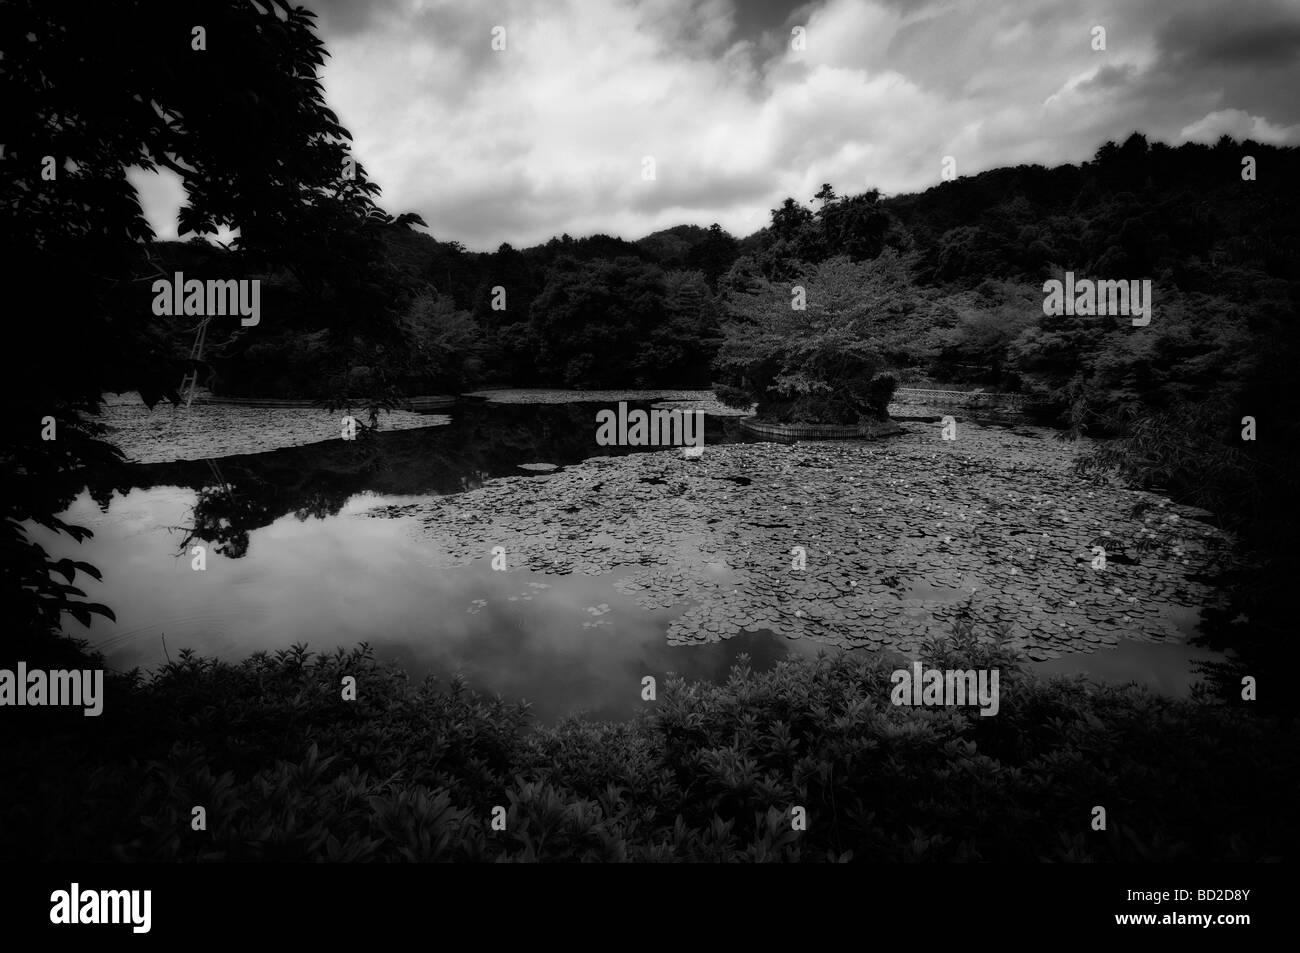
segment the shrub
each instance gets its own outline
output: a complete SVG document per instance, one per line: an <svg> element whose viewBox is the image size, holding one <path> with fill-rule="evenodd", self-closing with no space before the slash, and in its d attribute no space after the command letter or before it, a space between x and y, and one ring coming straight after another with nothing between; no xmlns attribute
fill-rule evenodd
<svg viewBox="0 0 1300 953"><path fill-rule="evenodd" d="M1300 775L1294 732L1243 712L1156 697L1139 690L1031 677L999 638L980 638L969 624L957 623L952 634L925 647L927 666L1000 670L999 715L982 718L975 709L899 707L890 703L892 661L877 655L784 661L755 673L743 657L723 684L669 680L654 711L620 724L568 719L554 728L527 728L527 707L479 696L459 682L411 684L401 670L375 661L368 647L316 657L300 647L231 664L184 655L155 674L114 677L105 711L93 726L43 719L4 752L0 784L0 856L13 860L803 861L1276 860L1295 854L1298 828L1289 801ZM1092 804L1108 806L1109 830L1095 833L1089 826ZM342 702L339 687L343 674L357 678L357 701ZM206 807L207 832L191 831L191 808ZM807 830L792 830L792 806L807 811ZM492 809L505 808L506 830L491 830Z"/></svg>

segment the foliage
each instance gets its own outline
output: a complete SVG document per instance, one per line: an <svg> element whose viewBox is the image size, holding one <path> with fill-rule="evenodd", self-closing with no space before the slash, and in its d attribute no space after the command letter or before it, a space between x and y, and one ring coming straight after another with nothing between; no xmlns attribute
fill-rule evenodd
<svg viewBox="0 0 1300 953"><path fill-rule="evenodd" d="M878 375L892 364L906 362L924 327L936 328L946 321L935 301L913 286L907 276L907 260L890 251L870 262L854 263L841 256L811 267L799 281L780 284L762 281L754 291L731 292L727 299L731 318L724 327L724 341L716 360L721 388L719 397L735 405L757 403L759 417L774 421L847 424L884 418L892 388ZM801 289L805 308L795 308Z"/></svg>
<svg viewBox="0 0 1300 953"><path fill-rule="evenodd" d="M455 392L473 385L480 379L483 347L479 328L470 313L457 309L450 296L424 294L414 299L401 318L413 353L412 364L420 368L421 380L408 385L408 391Z"/></svg>
<svg viewBox="0 0 1300 953"><path fill-rule="evenodd" d="M0 96L6 102L5 175L0 182L0 255L35 293L30 301L41 308L12 322L0 374L0 397L18 422L18 439L4 446L3 547L6 563L0 598L12 626L24 634L49 631L58 614L92 611L65 598L76 595L70 577L60 590L42 579L55 569L26 538L25 519L76 533L50 516L66 507L88 468L109 463L113 452L84 424L83 415L96 412L105 391L138 390L149 405L174 393L186 364L173 342L178 321L152 314L152 281L171 275L160 268L147 243L153 238L127 171L164 169L180 178L187 195L178 220L180 233L215 234L223 225L239 230L233 246L243 274L277 263L294 276L332 342L331 360L350 367L358 340L375 349L393 345L392 299L379 257L381 233L420 221L414 216L389 217L373 201L379 190L358 163L348 176L348 134L325 103L317 71L326 55L308 10L287 4L210 0L184 7L159 0L41 2L16 0L0 7ZM190 45L195 22L207 30L208 48L198 56ZM58 424L55 440L39 439L46 417Z"/></svg>
<svg viewBox="0 0 1300 953"><path fill-rule="evenodd" d="M758 673L742 658L723 685L671 679L651 713L621 724L569 719L555 727L528 730L526 707L483 698L457 682L411 684L398 668L376 662L368 648L314 657L301 646L231 664L183 655L153 676L112 676L105 710L88 732L79 711L58 722L22 709L30 728L0 756L0 854L9 859L75 860L744 861L1253 861L1294 856L1298 833L1289 799L1300 776L1294 732L1235 709L1162 699L1139 690L1031 677L1004 643L961 623L922 652L927 666L999 669L1000 711L990 718L973 709L900 707L890 704L892 660L873 655L784 661ZM1108 831L1090 830L1092 804L1108 805ZM207 807L207 831L191 830L191 806ZM342 677L357 678L357 701L340 700ZM807 831L792 830L793 806L806 808ZM490 829L491 810L505 807L506 830Z"/></svg>
<svg viewBox="0 0 1300 953"><path fill-rule="evenodd" d="M550 272L545 286L533 302L529 321L533 339L541 344L535 360L541 378L563 387L638 387L672 383L680 386L707 383L707 356L711 353L709 308L710 292L701 275L690 272L664 273L662 269L628 256L609 261L560 258Z"/></svg>
<svg viewBox="0 0 1300 953"><path fill-rule="evenodd" d="M1125 435L1099 444L1077 461L1081 474L1113 473L1128 483L1164 493L1177 501L1209 510L1209 517L1238 539L1232 561L1217 565L1215 580L1227 595L1227 607L1206 610L1199 640L1217 649L1233 649L1226 661L1201 666L1208 679L1202 690L1222 698L1239 698L1243 678L1292 671L1300 657L1293 634L1293 613L1289 593L1300 567L1293 543L1298 527L1292 503L1300 489L1296 420L1266 411L1279 404L1262 399L1267 391L1257 391L1245 406L1265 408L1261 417L1273 436L1267 441L1242 441L1241 415L1230 410L1233 404L1223 399L1180 404L1165 411L1143 413L1133 408L1111 419L1105 426ZM1284 693L1271 693L1256 703L1263 709L1294 718L1294 701ZM1274 393L1281 393L1289 384L1289 377L1272 379ZM1270 375L1260 375L1255 385L1268 385Z"/></svg>

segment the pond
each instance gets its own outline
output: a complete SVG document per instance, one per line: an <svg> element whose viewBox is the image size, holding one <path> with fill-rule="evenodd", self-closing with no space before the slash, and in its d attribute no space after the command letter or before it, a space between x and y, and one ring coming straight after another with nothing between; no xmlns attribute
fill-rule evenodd
<svg viewBox="0 0 1300 953"><path fill-rule="evenodd" d="M720 679L742 652L761 670L787 654L868 650L833 644L767 621L758 611L739 632L692 642L670 637L699 606L690 587L645 600L644 566L615 552L607 567L558 574L521 565L494 572L488 558L449 561L450 550L428 536L429 506L471 499L513 476L538 509L528 517L544 524L586 504L556 482L583 471L587 457L680 452L596 445L595 412L609 403L504 404L469 401L444 411L438 426L381 433L368 441L335 441L217 460L123 466L87 490L61 518L93 529L95 536L79 546L38 530L33 534L52 553L87 560L104 571L103 583L88 583L88 597L113 607L118 622L97 619L90 631L69 620L68 633L89 639L116 669L156 666L183 648L231 660L304 642L318 652L368 641L379 657L400 663L414 676L463 674L471 687L529 701L542 724L579 711L600 718L623 718L639 708L642 676ZM1047 672L1080 672L1112 682L1138 681L1167 694L1185 695L1192 681L1191 661L1211 655L1176 642L1122 642L1098 652L1065 652L1033 664ZM936 584L937 577L907 581L891 596L910 612L921 605L940 611L983 580L971 571ZM706 447L754 445L734 417L707 417ZM734 473L712 478L727 500L751 491L756 472ZM720 587L753 585L741 566L731 570L719 558L708 579ZM1196 609L1174 606L1165 613L1184 636L1195 631ZM637 492L671 491L672 480L640 475ZM203 542L207 569L193 572L188 546ZM707 550L707 532L689 535ZM476 520L472 506L457 517Z"/></svg>

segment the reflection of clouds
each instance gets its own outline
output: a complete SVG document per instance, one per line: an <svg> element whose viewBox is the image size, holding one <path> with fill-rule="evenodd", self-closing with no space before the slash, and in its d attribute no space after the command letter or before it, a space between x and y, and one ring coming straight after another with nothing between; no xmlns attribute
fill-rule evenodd
<svg viewBox="0 0 1300 953"><path fill-rule="evenodd" d="M1223 661L1223 654L1193 647L1184 643L1142 643L1125 640L1114 648L1082 655L1073 655L1029 664L1029 670L1041 676L1062 675L1084 675L1101 683L1122 685L1135 681L1158 693L1187 698L1196 679L1192 663L1209 660Z"/></svg>
<svg viewBox="0 0 1300 953"><path fill-rule="evenodd" d="M425 545L408 539L403 520L366 520L341 516L303 523L288 515L256 531L248 557L233 562L210 553L207 572L192 572L188 559L174 560L165 535L134 536L136 526L179 520L194 497L193 491L157 487L114 499L101 532L74 555L105 567L105 581L88 593L118 610L119 625L96 622L90 640L105 649L113 667L152 666L163 663L162 632L173 657L181 647L233 660L260 650L274 651L300 641L319 653L368 640L381 655L406 665L413 679L462 673L474 689L532 702L535 717L548 723L576 709L611 718L627 717L640 706L640 677L676 670L698 677L722 677L746 644L758 665L785 653L785 643L766 634L683 651L666 646L665 633L677 610L646 611L613 589L611 575L552 578L491 571L486 561L453 570L429 567ZM377 497L355 505L358 512L393 500ZM94 507L87 497L73 507Z"/></svg>
<svg viewBox="0 0 1300 953"><path fill-rule="evenodd" d="M788 650L814 656L817 643L772 639L769 633L685 650L663 645L664 629L677 612L649 613L630 607L596 640L571 623L589 610L620 606L609 577L567 577L551 582L521 582L520 574L492 574L482 566L448 571L429 567L427 549L398 545L397 520L357 525L346 519L330 519L310 528L285 520L257 534L266 558L249 557L246 568L213 558L208 574L190 574L187 561L177 561L174 593L151 592L158 579L157 553L139 549L130 527L173 519L193 496L189 490L160 488L134 492L111 507L107 526L93 542L100 552L74 554L111 568L113 591L91 596L112 605L130 603L119 612L127 637L112 664L151 664L162 659L157 631L167 631L173 652L187 644L201 652L238 657L256 649L279 647L300 639L321 650L366 639L386 646L418 675L426 671L464 671L478 688L533 700L539 717L548 718L574 706L615 718L640 703L635 687L642 675L674 670L692 677L721 676L749 641L759 647L750 651L757 665ZM521 613L500 607L457 625L440 609L450 603L480 605L520 592L535 594L538 604ZM1115 669L1132 676L1134 658L1108 653L1106 658L1129 659ZM1159 660L1148 665L1157 676L1162 669ZM124 588L140 593L123 599Z"/></svg>
<svg viewBox="0 0 1300 953"><path fill-rule="evenodd" d="M494 573L486 560L453 569L431 567L427 543L408 538L406 520L374 520L337 516L301 524L290 515L256 531L248 557L232 561L209 552L207 572L192 572L187 558L177 559L165 533L138 534L139 527L177 521L194 499L193 491L162 486L115 497L97 535L80 546L42 530L32 535L56 558L67 555L102 567L105 581L81 580L90 599L113 606L119 623L96 619L88 636L115 668L150 667L163 662L162 632L173 657L182 647L232 660L305 642L317 653L370 641L380 655L404 664L415 681L430 673L444 679L461 672L475 689L531 702L536 719L549 723L576 709L604 718L623 718L648 705L640 700L641 678L652 674L662 686L669 673L696 679L723 679L744 652L755 669L764 669L790 654L807 658L840 652L810 639L784 639L759 626L722 641L690 646L669 646L665 634L684 607L645 610L614 584L632 569L599 575L539 576L524 572ZM1184 692L1195 649L1123 643L1118 649L1041 666L1044 672L1083 670L1108 680L1125 681L1138 673L1157 690ZM96 505L83 495L64 518L73 522Z"/></svg>

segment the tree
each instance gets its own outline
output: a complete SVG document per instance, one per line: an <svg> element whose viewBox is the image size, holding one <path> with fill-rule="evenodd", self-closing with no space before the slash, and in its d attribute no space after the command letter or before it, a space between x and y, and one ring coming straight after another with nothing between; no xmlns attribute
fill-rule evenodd
<svg viewBox="0 0 1300 953"><path fill-rule="evenodd" d="M416 377L415 389L421 392L429 390L439 393L456 392L476 383L481 368L483 347L480 328L470 313L457 309L451 296L424 295L414 299L402 319L408 326L408 335L414 358L412 370Z"/></svg>
<svg viewBox="0 0 1300 953"><path fill-rule="evenodd" d="M687 252L685 259L687 269L697 270L703 273L710 286L716 286L719 277L726 273L739 255L739 245L735 238L721 228L720 224L714 223L707 231L704 238Z"/></svg>
<svg viewBox="0 0 1300 953"><path fill-rule="evenodd" d="M628 370L637 365L642 349L664 317L664 273L656 266L627 256L609 260L580 261L561 257L549 270L544 288L533 302L529 320L541 345L537 358L538 371L549 386L576 387L626 387Z"/></svg>
<svg viewBox="0 0 1300 953"><path fill-rule="evenodd" d="M806 309L792 308L794 284L763 283L756 291L729 296L729 320L724 323L724 340L716 362L719 373L718 397L735 407L756 403L759 418L782 422L850 424L885 418L894 385L885 354L901 337L916 336L916 328L908 322L934 309L906 279L907 261L894 254L874 262L854 263L841 256L812 267L797 283L805 291Z"/></svg>
<svg viewBox="0 0 1300 953"><path fill-rule="evenodd" d="M874 189L864 195L849 197L827 203L819 212L821 228L821 246L829 256L843 254L856 261L878 257L888 244L902 248L906 243L902 236L902 229L895 216L878 203L879 193Z"/></svg>
<svg viewBox="0 0 1300 953"><path fill-rule="evenodd" d="M771 210L771 227L776 239L793 242L799 239L804 228L814 220L812 211L801 205L792 197L787 197L779 208Z"/></svg>
<svg viewBox="0 0 1300 953"><path fill-rule="evenodd" d="M1015 381L1015 375L1010 372L1012 347L1018 336L1036 326L1041 314L1041 291L1030 285L988 281L977 290L951 296L943 302L953 309L955 319L952 325L938 330L931 373L939 380L958 383L986 385L1000 391Z"/></svg>
<svg viewBox="0 0 1300 953"><path fill-rule="evenodd" d="M711 382L711 364L720 342L714 297L703 274L697 271L670 271L664 275L664 315L651 332L649 339L639 353L635 366L638 385L645 386L708 387Z"/></svg>
<svg viewBox="0 0 1300 953"><path fill-rule="evenodd" d="M830 183L824 183L818 193L814 196L814 200L818 200L822 202L822 212L830 204L836 201L838 197L836 195L833 188Z"/></svg>
<svg viewBox="0 0 1300 953"><path fill-rule="evenodd" d="M139 268L153 234L126 174L131 167L168 170L181 178L186 194L179 231L214 234L222 225L239 230L232 247L248 260L282 263L321 304L321 319L341 347L341 360L358 333L382 340L395 334L395 302L378 256L383 230L419 222L415 216L389 217L373 201L379 189L347 152L349 135L326 105L317 72L325 54L310 12L280 0L209 0L179 5L166 0L72 1L12 0L0 6L0 36L7 38L0 73L0 93L7 105L3 180L0 184L0 253L27 285L37 306L10 322L0 389L18 432L0 462L5 471L3 595L10 623L25 637L55 631L65 611L88 623L90 610L71 585L76 571L94 574L92 566L54 564L27 537L23 524L29 520L81 537L89 534L56 519L83 484L85 467L111 465L116 455L83 415L97 412L104 391L138 390L149 404L175 392L181 368L165 346L174 319L158 319L149 307L157 268ZM39 439L46 417L56 421L56 440ZM197 23L205 31L202 51L193 32Z"/></svg>

